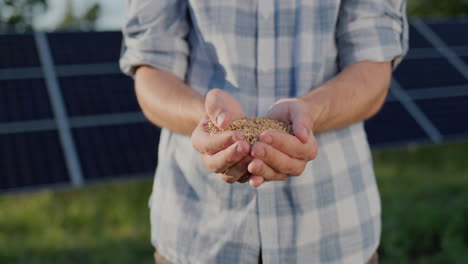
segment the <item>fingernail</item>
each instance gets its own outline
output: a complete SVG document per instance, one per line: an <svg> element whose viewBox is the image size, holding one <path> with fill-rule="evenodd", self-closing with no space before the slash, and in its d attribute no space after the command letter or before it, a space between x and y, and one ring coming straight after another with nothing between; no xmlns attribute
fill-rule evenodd
<svg viewBox="0 0 468 264"><path fill-rule="evenodd" d="M243 153L243 149L241 145L241 144L239 144L236 149L238 153Z"/></svg>
<svg viewBox="0 0 468 264"><path fill-rule="evenodd" d="M259 166L254 163L250 163L247 167L248 171L251 172L256 170L256 167Z"/></svg>
<svg viewBox="0 0 468 264"><path fill-rule="evenodd" d="M308 130L305 127L302 129L303 133L302 131L303 135L303 139L300 139L304 144L307 143L308 139L310 135Z"/></svg>
<svg viewBox="0 0 468 264"><path fill-rule="evenodd" d="M255 188L258 188L264 181L263 177L259 176L253 175L249 180L250 185Z"/></svg>
<svg viewBox="0 0 468 264"><path fill-rule="evenodd" d="M219 114L216 120L217 126L220 127L221 127L222 124L225 120L226 116L227 115L223 112Z"/></svg>
<svg viewBox="0 0 468 264"><path fill-rule="evenodd" d="M253 176L249 179L249 183L252 187L256 188L256 184L255 177L257 176Z"/></svg>

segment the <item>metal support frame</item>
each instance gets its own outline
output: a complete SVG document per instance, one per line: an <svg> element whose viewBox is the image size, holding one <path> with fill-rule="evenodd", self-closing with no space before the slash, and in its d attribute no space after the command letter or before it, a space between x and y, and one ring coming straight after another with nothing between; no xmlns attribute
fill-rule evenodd
<svg viewBox="0 0 468 264"><path fill-rule="evenodd" d="M14 80L33 79L41 78L44 76L40 67L28 67L26 68L4 68L0 69L0 80Z"/></svg>
<svg viewBox="0 0 468 264"><path fill-rule="evenodd" d="M63 65L55 66L56 75L60 77L83 76L83 75L90 76L112 74L122 74L117 63L102 63L100 64L79 64ZM43 72L41 67L28 67L26 68L4 68L0 69L0 80L13 80L32 79L43 78Z"/></svg>
<svg viewBox="0 0 468 264"><path fill-rule="evenodd" d="M122 113L115 113L98 115L82 116L69 117L69 121L71 128L79 128L103 126L119 125L143 123L148 122L145 116L140 112L126 112ZM27 132L35 132L53 130L57 129L56 122L52 119L45 119L43 120L34 120L0 123L0 134L9 134Z"/></svg>
<svg viewBox="0 0 468 264"><path fill-rule="evenodd" d="M99 75L114 74L122 74L119 67L118 63L103 63L99 64L80 64L64 65L56 66L56 71L58 76L62 77L77 76L84 76L82 75L91 76Z"/></svg>
<svg viewBox="0 0 468 264"><path fill-rule="evenodd" d="M127 124L146 123L147 121L146 117L140 112L129 112L125 113L116 113L99 115L85 116L79 116L70 118L71 126L74 128L90 127L101 126L106 126Z"/></svg>
<svg viewBox="0 0 468 264"><path fill-rule="evenodd" d="M439 143L443 140L443 136L440 132L430 120L407 93L402 89L400 85L397 81L393 80L392 83L392 87L390 91L398 100L407 111L420 126L434 143Z"/></svg>
<svg viewBox="0 0 468 264"><path fill-rule="evenodd" d="M436 87L421 89L417 89L406 91L407 94L414 100L438 99L443 98L447 98L463 96L468 96L468 85L456 85L452 86L448 86Z"/></svg>
<svg viewBox="0 0 468 264"><path fill-rule="evenodd" d="M417 31L422 35L442 54L468 81L468 66L459 58L457 54L453 51L445 44L443 40L440 39L438 35L429 28L423 21L419 19L415 19L412 24Z"/></svg>
<svg viewBox="0 0 468 264"><path fill-rule="evenodd" d="M21 133L30 132L34 132L54 130L56 129L56 125L53 119L45 119L43 120L21 121L14 122L0 123L0 135L5 134Z"/></svg>
<svg viewBox="0 0 468 264"><path fill-rule="evenodd" d="M62 148L64 152L65 160L66 164L73 186L81 186L84 182L82 171L75 144L73 139L68 117L62 95L60 89L59 84L53 63L52 55L51 55L48 41L44 32L35 32L34 37L45 80L48 93L55 119Z"/></svg>

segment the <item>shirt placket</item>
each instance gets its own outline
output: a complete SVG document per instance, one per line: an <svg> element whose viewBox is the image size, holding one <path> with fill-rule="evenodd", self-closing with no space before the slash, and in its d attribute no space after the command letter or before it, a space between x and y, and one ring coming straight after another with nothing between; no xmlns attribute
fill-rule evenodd
<svg viewBox="0 0 468 264"><path fill-rule="evenodd" d="M257 22L258 24L257 53L257 76L258 98L257 110L258 116L265 116L269 108L276 100L275 73L276 63L275 44L276 46L275 33L275 0L258 0ZM268 185L266 184L258 189L258 205L260 237L263 261L265 263L278 263L279 258L278 222L277 216L275 218L276 199L273 187L273 184Z"/></svg>
<svg viewBox="0 0 468 264"><path fill-rule="evenodd" d="M257 112L258 116L264 116L269 108L275 101L275 78L274 71L276 63L275 52L275 39L274 0L258 0L258 6L257 19L258 27L257 50L257 76L258 98Z"/></svg>

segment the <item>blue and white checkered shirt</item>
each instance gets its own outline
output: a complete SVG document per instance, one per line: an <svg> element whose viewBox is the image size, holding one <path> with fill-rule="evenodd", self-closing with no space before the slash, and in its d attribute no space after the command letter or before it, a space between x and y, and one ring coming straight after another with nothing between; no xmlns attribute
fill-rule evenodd
<svg viewBox="0 0 468 264"><path fill-rule="evenodd" d="M380 237L380 201L373 170L371 156L362 123L357 123L342 129L317 134L319 153L316 159L308 164L302 176L279 182L267 182L257 190L246 184L226 184L202 164L188 137L163 129L160 137L158 162L150 204L153 244L161 254L174 263L256 263L261 252L264 263L365 263L377 249ZM127 20L123 29L125 45L120 63L123 71L131 76L135 66L144 64L174 73L201 94L206 94L210 89L219 88L227 91L239 100L247 115L260 116L278 99L299 96L327 81L348 65L362 60L398 62L407 51L407 24L405 14L405 0L134 0L130 2Z"/></svg>

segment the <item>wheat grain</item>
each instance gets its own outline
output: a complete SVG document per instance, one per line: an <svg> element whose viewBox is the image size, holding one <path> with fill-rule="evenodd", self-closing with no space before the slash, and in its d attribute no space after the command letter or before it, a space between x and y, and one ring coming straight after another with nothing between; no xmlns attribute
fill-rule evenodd
<svg viewBox="0 0 468 264"><path fill-rule="evenodd" d="M276 130L284 132L292 135L292 126L284 122L279 121L266 118L252 117L248 117L233 121L224 129L220 129L210 121L206 127L207 132L211 134L218 134L227 131L239 131L243 137L246 142L253 144L257 141L261 133L267 130Z"/></svg>

